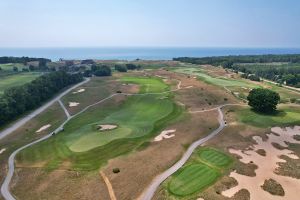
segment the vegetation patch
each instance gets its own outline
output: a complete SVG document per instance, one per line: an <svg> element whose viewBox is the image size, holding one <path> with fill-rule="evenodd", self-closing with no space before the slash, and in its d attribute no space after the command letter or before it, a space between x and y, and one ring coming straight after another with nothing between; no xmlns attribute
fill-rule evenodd
<svg viewBox="0 0 300 200"><path fill-rule="evenodd" d="M273 179L267 179L269 180L265 180L264 184L261 186L263 190L267 191L268 192L273 195L282 196L286 195L285 194L283 187L276 181Z"/></svg>
<svg viewBox="0 0 300 200"><path fill-rule="evenodd" d="M171 193L175 195L182 196L184 196L192 194L205 188L215 182L220 175L221 175L220 172L204 164L198 163L200 164L194 164L184 167L180 172L175 174L170 183L168 188Z"/></svg>
<svg viewBox="0 0 300 200"><path fill-rule="evenodd" d="M257 153L262 156L266 156L266 151L263 149L260 149L256 150L256 152Z"/></svg>
<svg viewBox="0 0 300 200"><path fill-rule="evenodd" d="M298 124L300 123L300 109L295 107L296 108L292 108L282 107L276 113L272 114L266 114L258 113L248 108L245 108L237 110L238 118L240 122L250 125L258 127L265 128L275 126L286 126Z"/></svg>

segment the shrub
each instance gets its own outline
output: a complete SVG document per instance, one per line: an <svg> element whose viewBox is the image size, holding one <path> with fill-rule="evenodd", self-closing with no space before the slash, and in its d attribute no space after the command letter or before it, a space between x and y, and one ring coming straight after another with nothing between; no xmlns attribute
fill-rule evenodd
<svg viewBox="0 0 300 200"><path fill-rule="evenodd" d="M119 173L120 171L120 169L119 168L115 168L111 171L113 171L113 173Z"/></svg>

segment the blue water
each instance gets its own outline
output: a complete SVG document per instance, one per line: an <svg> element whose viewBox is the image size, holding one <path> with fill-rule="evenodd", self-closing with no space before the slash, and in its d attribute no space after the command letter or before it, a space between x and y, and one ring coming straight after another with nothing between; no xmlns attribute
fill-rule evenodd
<svg viewBox="0 0 300 200"><path fill-rule="evenodd" d="M138 58L148 60L170 60L175 57L184 57L182 56L193 57L218 56L227 55L246 55L269 54L300 54L300 48L0 48L0 56L16 56L41 57L48 58L54 61L61 59L59 58L68 59L103 59L108 60L112 59L127 60L133 60Z"/></svg>

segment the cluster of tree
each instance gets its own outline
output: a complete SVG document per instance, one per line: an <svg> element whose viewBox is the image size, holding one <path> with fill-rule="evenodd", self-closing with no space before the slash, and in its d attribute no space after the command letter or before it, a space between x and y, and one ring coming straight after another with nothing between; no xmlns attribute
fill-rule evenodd
<svg viewBox="0 0 300 200"><path fill-rule="evenodd" d="M264 63L279 62L300 63L300 54L292 54L274 55L270 54L268 55L249 55L229 56L223 56L207 57L197 58L189 57L185 57L173 58L174 61L178 61L190 63L195 64L208 64L216 66L222 66L226 68L229 67L235 63Z"/></svg>
<svg viewBox="0 0 300 200"><path fill-rule="evenodd" d="M296 64L243 64L235 64L230 67L230 68L236 71L239 71L245 74L255 74L255 76L274 81L280 84L285 84L296 87L300 87L300 65Z"/></svg>
<svg viewBox="0 0 300 200"><path fill-rule="evenodd" d="M121 65L117 64L115 66L115 70L121 72L127 72L127 67L125 65Z"/></svg>
<svg viewBox="0 0 300 200"><path fill-rule="evenodd" d="M51 60L49 59L42 58L38 58L22 57L12 57L2 56L4 57L0 57L0 64L13 63L20 63L27 64L27 62L36 61L42 62L44 63L51 62Z"/></svg>
<svg viewBox="0 0 300 200"><path fill-rule="evenodd" d="M128 63L127 65L126 63L126 68L129 70L140 70L142 68L141 65L131 64L133 63Z"/></svg>
<svg viewBox="0 0 300 200"><path fill-rule="evenodd" d="M242 78L249 79L253 81L261 82L260 81L260 77L254 74L251 74L245 73L241 75Z"/></svg>
<svg viewBox="0 0 300 200"><path fill-rule="evenodd" d="M278 93L268 89L258 88L250 91L248 97L247 96L248 104L248 105L252 107L254 111L265 113L274 113L276 110L278 102L279 104L280 98L280 97Z"/></svg>
<svg viewBox="0 0 300 200"><path fill-rule="evenodd" d="M95 64L94 60L90 59L85 59L87 60L83 60L82 59L81 64Z"/></svg>
<svg viewBox="0 0 300 200"><path fill-rule="evenodd" d="M93 75L98 76L110 76L112 75L111 68L109 66L105 65L98 64L94 64L92 65L90 70L86 70L84 71L84 75L85 77L89 77Z"/></svg>
<svg viewBox="0 0 300 200"><path fill-rule="evenodd" d="M70 74L63 71L59 71L55 72L51 72L41 76L29 83L20 86L9 88L0 96L0 126L19 116L27 111L31 110L39 106L39 105L55 95L59 91L65 87L83 80L82 74L78 73L74 74Z"/></svg>

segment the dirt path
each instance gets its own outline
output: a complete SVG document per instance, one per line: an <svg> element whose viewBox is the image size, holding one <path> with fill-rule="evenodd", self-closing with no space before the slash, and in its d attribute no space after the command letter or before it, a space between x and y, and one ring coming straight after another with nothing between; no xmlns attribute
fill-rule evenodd
<svg viewBox="0 0 300 200"><path fill-rule="evenodd" d="M109 194L111 200L116 200L116 196L115 196L113 188L109 180L106 176L103 171L100 171L100 174L104 181L107 187Z"/></svg>

